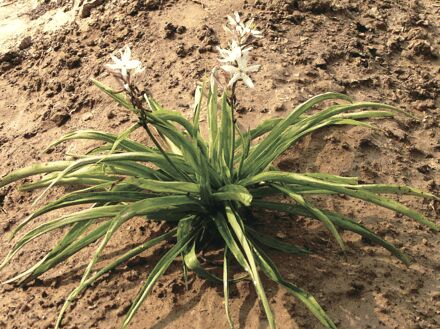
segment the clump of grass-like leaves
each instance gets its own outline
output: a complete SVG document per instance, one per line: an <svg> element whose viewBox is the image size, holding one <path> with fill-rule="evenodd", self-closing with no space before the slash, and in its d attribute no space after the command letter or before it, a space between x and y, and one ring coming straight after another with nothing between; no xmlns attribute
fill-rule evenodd
<svg viewBox="0 0 440 329"><path fill-rule="evenodd" d="M202 278L223 284L228 323L233 327L228 307L228 287L233 281L229 262L237 263L246 275L243 279L252 281L271 328L275 328L275 322L260 276L264 274L304 303L325 328L337 328L311 294L284 279L265 251L269 249L303 255L310 253L305 247L292 245L264 233L264 229L253 214L254 209L268 209L318 220L328 229L341 248L346 249L339 231L352 231L385 248L405 264L409 264L410 259L397 248L360 224L340 214L322 209L308 201L307 196L341 194L393 210L437 230L437 226L419 213L387 197L383 194L406 194L424 198L437 198L433 195L406 186L374 184L359 184L355 177L342 177L329 174L283 172L273 167L272 163L285 151L305 136L325 127L336 125L372 126L360 120L392 117L401 111L392 106L369 102L354 102L346 96L338 93L326 93L312 98L299 105L285 118L265 121L254 129L245 131L239 129L234 116L236 82L242 80L248 87L253 85L246 73L256 71L255 65L247 71L241 67L243 58L247 61L248 40L260 36L250 23L241 23L238 15L231 19L229 32L239 36L229 50L221 49L226 72L230 73L231 83L221 91L215 73L209 82L196 88L193 120L188 120L177 112L164 109L150 96L138 91L130 79L130 73L140 70L139 62L130 59L129 48L109 68L121 84L124 91L115 91L99 82L93 83L118 103L138 116L139 122L118 136L100 131L86 130L69 133L51 146L74 139L89 139L104 143L77 159L36 164L17 170L1 179L0 187L33 175L47 174L37 181L22 185L21 190L47 189L59 185L76 186L77 190L66 194L35 211L13 230L13 237L35 219L51 211L76 205L90 205L90 207L41 224L27 231L15 244L0 266L5 267L23 247L44 234L67 227L68 231L45 256L34 265L6 282L28 283L94 242L99 242L77 288L72 291L63 305L56 326L60 326L63 314L74 299L105 273L163 241L170 241L172 245L149 273L126 315L122 327L126 328L153 286L177 257L182 257L184 272L193 271ZM167 221L167 229L160 235L133 248L104 267L95 268L102 252L120 226L137 216L144 216L147 221ZM207 269L199 259L200 253L213 242L221 241L224 250L223 276ZM147 146L130 139L129 135L137 129L144 129L155 145ZM201 111L207 111L208 125L206 140L201 133L199 125ZM293 199L291 204L268 200L267 196L285 195ZM309 115L311 108L322 105L324 101L333 101L333 105ZM230 59L234 51L240 54Z"/></svg>

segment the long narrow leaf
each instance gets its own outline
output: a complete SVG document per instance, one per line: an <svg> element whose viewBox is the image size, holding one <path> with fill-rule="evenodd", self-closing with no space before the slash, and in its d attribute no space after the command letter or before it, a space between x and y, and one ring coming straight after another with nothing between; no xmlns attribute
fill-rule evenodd
<svg viewBox="0 0 440 329"><path fill-rule="evenodd" d="M228 249L229 248L225 247L224 252L224 256L223 263L224 261L223 270L223 282L224 298L225 310L228 322L229 325L231 329L235 329L232 319L229 308L229 287L228 268L229 258Z"/></svg>
<svg viewBox="0 0 440 329"><path fill-rule="evenodd" d="M433 230L438 231L439 229L436 224L430 221L421 214L411 209L396 201L382 197L371 192L363 190L354 189L347 185L326 182L299 174L293 173L277 172L271 171L273 172L265 172L244 180L240 183L247 186L263 181L278 182L295 184L299 184L312 187L326 189L367 201L403 214L427 226Z"/></svg>
<svg viewBox="0 0 440 329"><path fill-rule="evenodd" d="M160 260L152 270L148 276L146 281L136 297L127 313L122 326L123 329L127 328L127 327L135 314L143 302L151 291L152 288L156 282L160 277L168 268L174 260L182 251L192 239L192 235L189 234L183 238L176 243Z"/></svg>

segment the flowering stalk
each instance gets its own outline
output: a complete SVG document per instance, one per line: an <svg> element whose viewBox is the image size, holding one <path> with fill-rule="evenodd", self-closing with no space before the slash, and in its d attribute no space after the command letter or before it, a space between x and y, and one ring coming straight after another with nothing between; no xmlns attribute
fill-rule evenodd
<svg viewBox="0 0 440 329"><path fill-rule="evenodd" d="M190 179L187 175L177 168L150 129L149 124L153 124L149 118L148 113L152 111L144 106L144 102L148 102L148 96L145 92L141 92L137 86L133 83L132 78L133 75L138 74L144 71L142 64L138 59L131 59L131 51L128 44L121 49L119 51L121 58L119 58L114 55L110 55L114 63L106 64L104 66L107 70L120 84L124 88L120 92L125 91L129 97L130 101L138 115L139 123L144 129L157 148L173 168L185 179Z"/></svg>
<svg viewBox="0 0 440 329"><path fill-rule="evenodd" d="M237 125L237 121L235 117L235 110L237 106L236 88L237 84L240 80L249 88L254 88L253 80L249 77L249 73L257 72L261 65L248 65L250 51L253 49L251 45L257 39L262 37L262 33L254 28L253 19L243 22L238 13L236 11L233 16L227 16L228 23L223 27L230 39L228 48L223 48L217 47L220 55L219 62L222 63L221 68L229 78L227 86L230 92L228 98L228 102L230 106L233 124L232 135L232 140L235 145L235 140L236 128L240 134L241 129ZM231 167L233 163L233 158L230 163Z"/></svg>
<svg viewBox="0 0 440 329"><path fill-rule="evenodd" d="M229 102L233 110L237 107L237 101L235 92L238 81L242 81L248 88L253 88L254 84L252 80L249 76L249 73L257 72L261 65L249 65L249 52L253 49L251 45L255 42L255 40L262 37L262 33L254 28L253 18L244 23L236 11L233 16L227 16L228 23L223 27L230 39L228 48L217 48L220 55L219 61L222 63L221 68L227 75L229 77L228 88L230 88L230 93Z"/></svg>

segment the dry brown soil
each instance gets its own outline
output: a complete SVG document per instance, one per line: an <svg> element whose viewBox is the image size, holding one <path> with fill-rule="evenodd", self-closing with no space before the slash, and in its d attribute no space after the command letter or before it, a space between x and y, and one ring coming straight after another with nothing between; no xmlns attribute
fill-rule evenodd
<svg viewBox="0 0 440 329"><path fill-rule="evenodd" d="M32 163L62 158L63 151L78 154L92 145L85 142L64 144L51 151L44 151L46 144L72 130L82 128L96 128L112 132L119 131L135 120L95 89L88 80L93 77L110 83L102 67L111 52L128 43L147 68L139 80L163 105L189 115L195 83L216 65L215 44L225 42L221 27L227 14L237 10L246 16L252 14L265 34L254 53L263 70L254 75L256 87L253 91L240 89L240 121L251 126L273 116L281 116L309 96L328 91L344 92L360 100L373 100L397 105L416 116L419 120L401 118L376 122L380 129L375 131L357 127L343 127L320 131L287 152L278 163L282 169L294 171L319 171L359 177L366 182L402 183L440 194L440 38L440 4L435 0L307 0L240 1L186 0L95 1L80 6L74 21L53 32L34 31L26 41L19 40L0 56L0 174ZM440 328L440 236L406 218L354 200L336 197L319 201L327 207L354 217L407 252L416 261L408 269L382 249L369 244L353 234L344 234L350 248L348 255L342 255L329 235L322 227L302 219L263 214L274 234L287 241L304 243L316 252L309 258L271 253L283 274L290 280L314 294L340 328ZM131 328L227 328L221 288L190 275L189 291L185 291L180 264L176 262L161 280L132 323ZM4 284L0 289L0 328L51 328L65 297L77 285L91 250L87 249L23 289ZM86 293L69 311L64 321L64 328L117 328L141 283L165 249L164 245L108 275ZM34 208L30 206L37 193L18 192L15 185L0 190L0 258L5 255L10 245L6 238L12 227ZM321 328L316 319L282 289L267 282L268 292L280 328ZM268 328L253 290L246 281L233 288L231 300L233 320L241 328ZM106 251L106 259L118 254L135 244L157 234L159 227L138 219L123 227ZM60 236L62 232L42 237L23 251L1 275L3 280L38 260ZM438 222L438 203L401 197L401 201ZM28 14L31 22L53 9L71 10L73 4L68 1L43 2ZM53 198L62 192L60 187L47 196Z"/></svg>

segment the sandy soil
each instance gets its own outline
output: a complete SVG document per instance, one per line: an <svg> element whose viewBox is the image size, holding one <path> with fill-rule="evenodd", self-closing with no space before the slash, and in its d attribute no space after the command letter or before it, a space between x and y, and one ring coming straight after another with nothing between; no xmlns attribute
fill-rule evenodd
<svg viewBox="0 0 440 329"><path fill-rule="evenodd" d="M440 194L440 28L440 5L434 0L340 0L297 0L249 1L175 0L94 1L76 7L74 21L50 31L43 28L26 30L49 12L70 12L75 6L67 1L45 3L29 9L26 29L1 50L0 58L0 174L30 163L61 158L62 152L78 153L91 146L87 143L66 144L47 152L42 151L49 142L74 129L89 127L118 132L135 119L119 109L90 84L90 76L110 82L102 68L110 53L128 43L147 67L140 80L163 105L189 115L195 83L216 64L215 44L225 41L221 29L225 16L234 10L253 15L266 36L255 51L256 61L264 66L255 76L256 90L242 90L240 121L247 126L271 117L283 115L299 102L312 95L326 91L344 92L360 100L375 100L397 105L418 117L419 121L402 119L378 122L379 131L343 127L319 132L286 153L279 161L280 168L295 171L319 171L360 177L365 182L403 183ZM351 234L344 234L351 250L345 257L323 228L306 220L262 214L266 220L277 220L272 231L285 241L302 242L317 252L308 258L271 254L286 277L314 294L340 328L440 328L440 236L408 219L358 201L337 198L317 200L329 208L352 216L399 246L414 258L414 264L406 268L386 252ZM190 291L185 291L180 264L176 262L161 280L132 323L132 328L227 328L221 288L190 275ZM0 328L51 328L65 297L77 284L91 251L85 250L23 289L5 285L0 287ZM117 328L143 280L166 246L161 246L112 273L86 292L65 317L64 328ZM11 228L29 212L35 193L18 192L13 186L0 190L0 202L6 213L0 213L0 258L5 255L10 244L5 237ZM267 283L269 294L280 328L321 328L317 320L283 290ZM232 292L232 315L239 328L266 328L267 324L250 285L242 281ZM125 226L107 249L106 258L111 257L157 233L159 228L138 219ZM21 253L1 275L2 280L38 260L60 236L44 236ZM400 199L438 223L439 204L408 198ZM8 18L2 5L0 30ZM53 198L63 191L57 189L48 196Z"/></svg>

